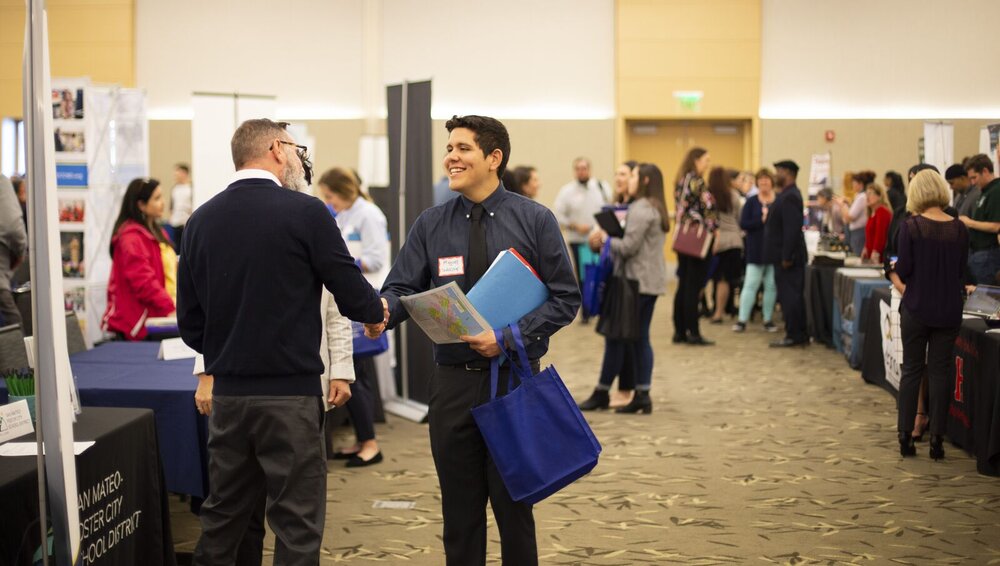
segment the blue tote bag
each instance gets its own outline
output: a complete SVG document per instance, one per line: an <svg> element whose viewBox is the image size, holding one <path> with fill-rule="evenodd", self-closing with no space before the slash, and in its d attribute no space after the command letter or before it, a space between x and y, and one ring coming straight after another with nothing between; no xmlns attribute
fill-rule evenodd
<svg viewBox="0 0 1000 566"><path fill-rule="evenodd" d="M472 409L472 413L497 468L513 500L533 504L539 502L590 472L597 464L601 446L554 368L550 366L533 377L517 325L510 325L518 356L504 352L511 364L508 394L498 399L499 360L494 358L491 365L491 401ZM503 344L502 330L496 331L498 344ZM518 388L513 389L515 373L520 381Z"/></svg>
<svg viewBox="0 0 1000 566"><path fill-rule="evenodd" d="M383 333L378 339L370 339L364 333L364 327L362 323L352 321L353 347L353 356L360 358L374 356L382 353L388 350L389 345L386 333Z"/></svg>
<svg viewBox="0 0 1000 566"><path fill-rule="evenodd" d="M584 273L582 288L582 306L587 316L598 316L601 312L601 308L607 284L613 270L613 262L610 252L610 239L603 247L597 262L583 267Z"/></svg>

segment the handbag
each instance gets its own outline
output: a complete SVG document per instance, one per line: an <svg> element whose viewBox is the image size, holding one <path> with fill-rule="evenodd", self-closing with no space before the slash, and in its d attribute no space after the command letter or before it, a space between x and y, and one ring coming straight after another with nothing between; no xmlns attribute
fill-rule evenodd
<svg viewBox="0 0 1000 566"><path fill-rule="evenodd" d="M378 339L371 339L364 335L364 327L362 323L352 321L353 351L353 356L359 358L374 356L387 351L389 347L387 333L382 333Z"/></svg>
<svg viewBox="0 0 1000 566"><path fill-rule="evenodd" d="M614 273L607 283L599 321L596 327L596 331L610 340L637 341L641 334L639 285L637 280L627 278L625 274L625 262L622 262L621 273Z"/></svg>
<svg viewBox="0 0 1000 566"><path fill-rule="evenodd" d="M600 314L608 280L614 268L610 253L610 239L603 247L597 263L585 266L582 288L582 307L587 316L596 316Z"/></svg>
<svg viewBox="0 0 1000 566"><path fill-rule="evenodd" d="M708 254L711 247L712 240L712 236L705 228L703 224L699 222L688 221L682 223L676 232L672 248L676 253L692 257L704 259Z"/></svg>
<svg viewBox="0 0 1000 566"><path fill-rule="evenodd" d="M532 504L540 502L588 473L596 466L602 448L554 367L549 366L533 377L520 332L516 325L510 325L517 356L513 356L504 348L503 329L495 330L497 341L511 365L507 394L498 399L499 357L491 361L490 401L472 409L472 414L499 473L513 501ZM515 374L520 383L514 388Z"/></svg>

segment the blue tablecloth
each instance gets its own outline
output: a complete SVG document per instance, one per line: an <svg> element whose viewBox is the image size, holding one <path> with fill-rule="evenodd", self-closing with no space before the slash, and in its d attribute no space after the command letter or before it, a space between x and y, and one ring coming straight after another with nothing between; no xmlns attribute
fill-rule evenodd
<svg viewBox="0 0 1000 566"><path fill-rule="evenodd" d="M834 302L832 328L833 341L837 351L844 354L853 369L861 369L865 327L862 318L865 302L870 297L872 290L891 285L885 278L859 278L848 275L839 268L834 277Z"/></svg>
<svg viewBox="0 0 1000 566"><path fill-rule="evenodd" d="M154 411L157 431L168 491L205 498L208 492L207 471L207 419L197 412L193 399L198 377L192 375L193 359L162 361L156 359L159 342L111 342L70 357L73 374L76 379L82 406L150 408Z"/></svg>

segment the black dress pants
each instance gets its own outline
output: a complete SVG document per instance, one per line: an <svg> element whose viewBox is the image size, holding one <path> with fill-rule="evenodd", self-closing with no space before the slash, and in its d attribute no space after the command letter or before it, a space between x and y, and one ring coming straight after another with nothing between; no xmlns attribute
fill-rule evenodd
<svg viewBox="0 0 1000 566"><path fill-rule="evenodd" d="M673 318L674 316L675 337L700 337L699 320L699 294L705 285L709 260L678 254L678 275L679 279L674 301Z"/></svg>
<svg viewBox="0 0 1000 566"><path fill-rule="evenodd" d="M354 357L353 362L356 380L350 384L351 397L346 404L358 443L375 439L374 416L375 393L371 390L370 385L375 378L376 371L373 357Z"/></svg>
<svg viewBox="0 0 1000 566"><path fill-rule="evenodd" d="M928 408L931 434L944 436L947 429L947 418L955 371L954 344L959 332L959 327L937 328L924 325L905 308L901 306L901 334L903 345L903 359L898 401L898 431L913 431L918 404L921 378L926 370L928 378Z"/></svg>
<svg viewBox="0 0 1000 566"><path fill-rule="evenodd" d="M533 566L538 564L537 551L532 505L513 501L500 476L471 413L471 409L490 400L490 371L439 365L432 379L428 418L431 447L441 489L444 530L443 535L447 566L480 566L486 564L486 503L491 504L501 538L502 565L510 566ZM500 391L505 393L509 370L500 371ZM537 372L537 362L532 369Z"/></svg>
<svg viewBox="0 0 1000 566"><path fill-rule="evenodd" d="M775 272L778 300L781 306L786 328L786 338L801 343L808 342L804 296L805 270L803 266L794 266L786 269L779 265L775 265Z"/></svg>

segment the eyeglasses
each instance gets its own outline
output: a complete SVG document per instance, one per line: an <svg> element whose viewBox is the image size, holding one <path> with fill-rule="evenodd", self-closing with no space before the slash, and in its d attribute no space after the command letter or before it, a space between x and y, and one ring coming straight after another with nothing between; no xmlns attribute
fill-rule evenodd
<svg viewBox="0 0 1000 566"><path fill-rule="evenodd" d="M300 161L303 167L305 181L307 185L311 185L312 175L313 174L311 161L307 153L308 149L307 146L296 144L296 143L279 139L278 142L285 145L290 145L296 147L296 154Z"/></svg>

